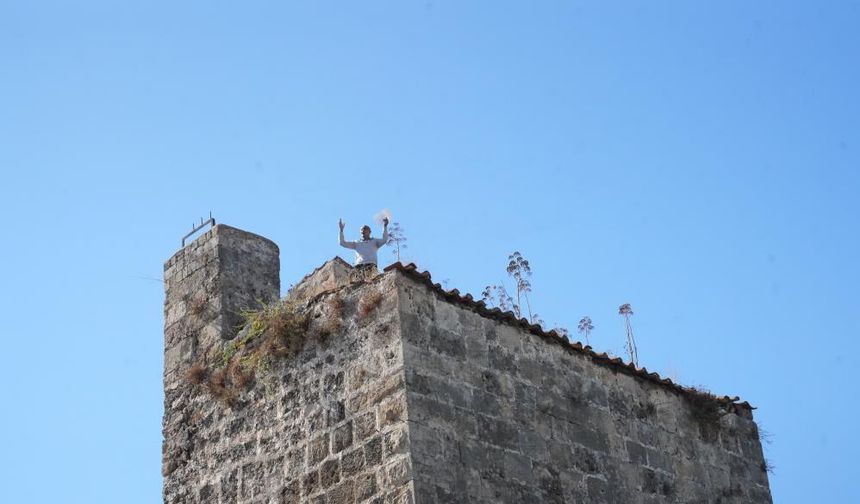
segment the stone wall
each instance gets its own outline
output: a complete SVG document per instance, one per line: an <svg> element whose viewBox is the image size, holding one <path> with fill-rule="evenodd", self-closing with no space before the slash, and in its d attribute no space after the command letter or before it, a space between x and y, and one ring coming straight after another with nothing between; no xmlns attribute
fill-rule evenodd
<svg viewBox="0 0 860 504"><path fill-rule="evenodd" d="M332 290L349 283L353 267L340 258L335 257L313 271L307 275L300 281L289 289L288 295L300 298L311 298L323 292Z"/></svg>
<svg viewBox="0 0 860 504"><path fill-rule="evenodd" d="M415 479L416 503L425 504L452 502L501 503L576 503L771 503L765 466L757 431L749 410L739 406L734 412L716 411L710 398L656 384L622 371L620 366L598 365L586 354L541 337L522 328L481 315L467 305L451 303L423 282L400 276L399 289L410 440Z"/></svg>
<svg viewBox="0 0 860 504"><path fill-rule="evenodd" d="M367 282L343 285L335 292L320 292L306 305L311 317L306 339L297 353L273 361L270 368L260 372L231 405L213 396L205 380L197 384L185 374L198 362L209 372L219 367L218 358L230 337L241 338L231 326L223 326L218 339L200 339L176 360L168 349L165 360L164 473L163 499L166 504L376 503L414 503L405 414L405 391L394 275ZM184 319L189 336L201 332L212 315L181 307L188 303L177 293L196 290L188 285L219 285L221 289L204 287L212 304L223 298L238 299L270 271L260 261L256 270L243 269L233 280L244 279L244 287L234 282L216 282L211 279L237 270L214 259L220 229L216 229L167 262L166 328ZM380 293L378 307L359 309L363 300L372 298ZM308 279L312 285L325 284L329 268L322 268L321 277ZM343 306L334 313L331 307L335 295ZM246 307L254 305L246 295ZM194 277L193 271L208 271Z"/></svg>
<svg viewBox="0 0 860 504"><path fill-rule="evenodd" d="M210 372L221 365L224 344L237 336L237 312L278 298L278 248L266 239L225 226L217 226L165 263L165 329L164 500L165 504L348 503L401 504L566 502L609 503L771 503L758 433L748 406L690 391L569 344L455 293L446 293L412 268L397 266L374 278L356 277L349 265L338 259L327 262L292 288L288 298L312 318L298 349L269 364L232 401L221 401L204 380L189 379L194 367Z"/></svg>

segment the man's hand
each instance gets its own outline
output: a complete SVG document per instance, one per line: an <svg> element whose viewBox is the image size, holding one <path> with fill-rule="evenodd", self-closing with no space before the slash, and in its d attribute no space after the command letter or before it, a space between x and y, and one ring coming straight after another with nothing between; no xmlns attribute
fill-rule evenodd
<svg viewBox="0 0 860 504"><path fill-rule="evenodd" d="M341 232L344 230L345 224L342 220L343 219L339 219L338 225Z"/></svg>
<svg viewBox="0 0 860 504"><path fill-rule="evenodd" d="M389 223L389 219L386 217L387 218L383 218L383 223L385 227L387 227Z"/></svg>

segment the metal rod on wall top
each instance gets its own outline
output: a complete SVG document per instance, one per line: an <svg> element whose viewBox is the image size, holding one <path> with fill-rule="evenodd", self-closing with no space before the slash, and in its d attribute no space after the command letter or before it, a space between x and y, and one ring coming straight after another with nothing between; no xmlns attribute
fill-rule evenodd
<svg viewBox="0 0 860 504"><path fill-rule="evenodd" d="M209 213L209 219L204 221L204 220L201 216L201 221L200 225L195 227L192 225L193 229L187 234L183 237L181 241L182 247L184 247L187 238L188 238L208 224L210 224L213 228L215 225L215 220L212 216L211 210Z"/></svg>

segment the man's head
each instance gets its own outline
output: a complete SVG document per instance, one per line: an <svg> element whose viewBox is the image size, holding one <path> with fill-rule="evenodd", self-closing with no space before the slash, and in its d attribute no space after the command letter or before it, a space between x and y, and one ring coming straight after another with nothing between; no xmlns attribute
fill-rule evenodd
<svg viewBox="0 0 860 504"><path fill-rule="evenodd" d="M369 240L371 236L371 230L370 226L366 225L363 225L361 229L361 235L363 240Z"/></svg>

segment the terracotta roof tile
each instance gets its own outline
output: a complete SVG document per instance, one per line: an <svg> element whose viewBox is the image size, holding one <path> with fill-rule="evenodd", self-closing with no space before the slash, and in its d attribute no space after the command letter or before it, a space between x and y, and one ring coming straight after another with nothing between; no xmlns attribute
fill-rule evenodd
<svg viewBox="0 0 860 504"><path fill-rule="evenodd" d="M754 408L746 401L740 403L738 397L731 398L727 396L718 397L695 388L683 386L675 383L670 378L662 378L657 372L650 372L645 368L636 368L632 362L626 363L619 357L610 358L605 352L595 353L590 346L584 346L579 342L573 342L553 330L545 331L539 324L531 324L526 318L517 318L513 312L505 312L497 307L490 308L481 300L477 301L469 294L461 295L457 289L445 290L440 284L431 282L431 274L427 271L420 272L414 263L404 264L397 262L384 268L384 272L396 270L423 283L447 300L470 308L485 317L517 326L550 342L555 342L570 350L590 357L594 362L640 378L665 387L679 393L708 398L716 401L734 413L738 413L742 410L750 411Z"/></svg>

